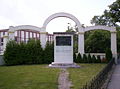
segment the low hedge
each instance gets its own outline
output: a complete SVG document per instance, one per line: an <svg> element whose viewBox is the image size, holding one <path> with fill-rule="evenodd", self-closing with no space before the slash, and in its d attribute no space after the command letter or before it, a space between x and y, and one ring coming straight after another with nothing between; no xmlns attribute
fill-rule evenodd
<svg viewBox="0 0 120 89"><path fill-rule="evenodd" d="M110 49L106 49L105 58L101 59L99 55L98 55L96 58L94 54L92 57L89 53L88 55L85 54L84 53L82 57L80 53L79 52L77 56L74 52L74 56L73 54L74 58L73 56L74 60L74 62L79 63L108 63L112 58L112 53Z"/></svg>
<svg viewBox="0 0 120 89"><path fill-rule="evenodd" d="M29 43L20 42L22 43L17 43L14 41L9 41L7 44L6 49L4 53L4 58L6 65L16 65L31 64L42 64L51 63L53 60L53 52L54 54L53 50L54 52L53 48L53 44L49 44L47 43L46 47L44 50L41 46L40 40L36 40L32 39L27 42Z"/></svg>

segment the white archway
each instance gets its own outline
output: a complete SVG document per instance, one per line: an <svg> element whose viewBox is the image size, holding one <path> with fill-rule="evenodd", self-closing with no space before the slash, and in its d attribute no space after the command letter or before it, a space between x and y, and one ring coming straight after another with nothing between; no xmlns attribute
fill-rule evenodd
<svg viewBox="0 0 120 89"><path fill-rule="evenodd" d="M53 14L46 19L43 25L42 30L46 31L46 27L49 22L54 19L60 17L65 17L70 19L74 21L76 24L78 28L79 33L83 33L84 32L83 28L81 24L77 18L71 14L63 12L59 12L61 13L57 13ZM77 52L81 52L79 53L84 54L84 34L80 34L82 35L79 35L79 40L78 38L79 45L78 49L79 51ZM80 43L81 43L81 44L80 45Z"/></svg>
<svg viewBox="0 0 120 89"><path fill-rule="evenodd" d="M35 26L27 25L22 25L18 26L15 26L17 27L11 26L10 25L8 32L9 36L9 40L14 40L15 32L15 31L20 30L27 30L25 29L30 30L31 30L40 32L40 28Z"/></svg>
<svg viewBox="0 0 120 89"><path fill-rule="evenodd" d="M92 30L97 30L95 29L99 30L98 29L102 30L106 30L111 32L111 49L112 53L116 60L117 58L117 45L116 32L116 28L115 27L101 26L92 26L84 28L84 32ZM117 64L117 59L116 62Z"/></svg>
<svg viewBox="0 0 120 89"><path fill-rule="evenodd" d="M79 32L81 28L81 25L79 21L76 17L71 14L63 12L61 12L53 14L46 19L43 24L43 29L46 30L46 27L49 22L54 19L60 17L64 17L68 18L72 20L76 23L76 24L77 25Z"/></svg>
<svg viewBox="0 0 120 89"><path fill-rule="evenodd" d="M21 30L25 29L30 30L41 32L41 29L39 27L30 25L22 25L18 26L14 26L16 27L11 26L9 27L9 31L14 31Z"/></svg>
<svg viewBox="0 0 120 89"><path fill-rule="evenodd" d="M100 29L110 31L116 31L116 28L114 27L102 26L98 25L100 26L91 26L84 28L85 33L87 31L98 29L102 30Z"/></svg>
<svg viewBox="0 0 120 89"><path fill-rule="evenodd" d="M28 25L21 25L19 26L14 26L16 27L10 26L9 28L9 32L8 30L9 36L9 40L14 40L15 32L15 31L20 30L29 30L36 31L40 33L40 37L41 45L44 49L45 48L46 40L45 41L46 37L46 32L42 29L36 26Z"/></svg>

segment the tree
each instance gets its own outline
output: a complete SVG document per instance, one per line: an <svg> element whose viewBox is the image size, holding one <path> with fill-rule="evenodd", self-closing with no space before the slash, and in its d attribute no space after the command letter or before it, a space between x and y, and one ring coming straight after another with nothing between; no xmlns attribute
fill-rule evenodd
<svg viewBox="0 0 120 89"><path fill-rule="evenodd" d="M112 53L111 49L107 48L105 54L107 61L108 63L112 58Z"/></svg>
<svg viewBox="0 0 120 89"><path fill-rule="evenodd" d="M88 59L86 54L83 54L83 61L84 63L88 63Z"/></svg>
<svg viewBox="0 0 120 89"><path fill-rule="evenodd" d="M99 54L97 57L97 63L101 63L101 59Z"/></svg>
<svg viewBox="0 0 120 89"><path fill-rule="evenodd" d="M92 63L92 58L89 52L88 57L88 63Z"/></svg>
<svg viewBox="0 0 120 89"><path fill-rule="evenodd" d="M116 0L116 1L112 3L114 4L109 5L109 9L104 11L103 15L99 16L94 16L91 21L91 23L97 25L101 25L114 26L119 26L118 23L120 23L120 0Z"/></svg>
<svg viewBox="0 0 120 89"><path fill-rule="evenodd" d="M94 54L92 57L92 63L96 63L96 58Z"/></svg>
<svg viewBox="0 0 120 89"><path fill-rule="evenodd" d="M77 54L73 53L73 58L74 62L78 63L77 62L76 58L77 60L76 56L76 55Z"/></svg>
<svg viewBox="0 0 120 89"><path fill-rule="evenodd" d="M76 59L76 63L82 63L83 61L80 53L79 52Z"/></svg>
<svg viewBox="0 0 120 89"><path fill-rule="evenodd" d="M110 48L110 33L108 31L98 30L94 30L96 31L91 31L87 33L85 33L85 52L90 53L104 53L106 48Z"/></svg>
<svg viewBox="0 0 120 89"><path fill-rule="evenodd" d="M44 58L43 63L44 63L47 64L45 63L50 64L52 61L53 63L54 57L54 43L50 44L48 41L46 44L46 46L44 50Z"/></svg>

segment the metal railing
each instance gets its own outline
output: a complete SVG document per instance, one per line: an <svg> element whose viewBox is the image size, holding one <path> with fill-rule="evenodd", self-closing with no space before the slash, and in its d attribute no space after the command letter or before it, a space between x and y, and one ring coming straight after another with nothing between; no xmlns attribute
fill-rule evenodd
<svg viewBox="0 0 120 89"><path fill-rule="evenodd" d="M83 88L80 89L101 89L102 86L107 78L108 74L112 68L112 67L114 63L114 59L113 59L102 69L104 70L100 71L98 75L93 78L90 82L85 84L83 87Z"/></svg>

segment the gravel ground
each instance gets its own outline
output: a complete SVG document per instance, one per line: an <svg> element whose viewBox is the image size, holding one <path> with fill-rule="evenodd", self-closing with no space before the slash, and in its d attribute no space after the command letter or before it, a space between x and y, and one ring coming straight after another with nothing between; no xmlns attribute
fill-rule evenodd
<svg viewBox="0 0 120 89"><path fill-rule="evenodd" d="M66 68L62 68L61 71L61 72L58 79L58 85L59 83L58 88L59 89L70 89L70 88L72 85L72 83L69 79L69 74Z"/></svg>

